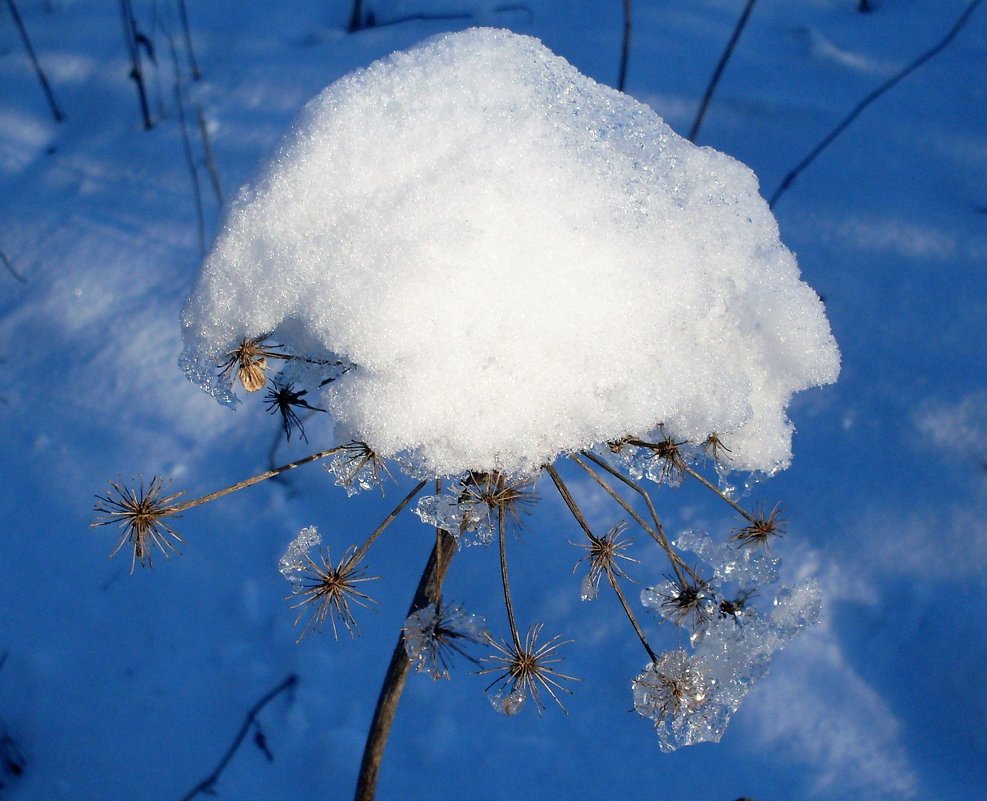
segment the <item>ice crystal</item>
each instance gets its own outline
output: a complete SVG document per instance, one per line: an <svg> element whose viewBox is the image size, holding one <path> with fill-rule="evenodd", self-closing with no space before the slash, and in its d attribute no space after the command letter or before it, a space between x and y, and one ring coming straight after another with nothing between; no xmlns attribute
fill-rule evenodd
<svg viewBox="0 0 987 801"><path fill-rule="evenodd" d="M304 575L309 567L309 552L320 548L322 540L317 528L312 525L301 529L298 534L289 544L286 550L279 560L279 571L283 577L289 581L296 591L304 579Z"/></svg>
<svg viewBox="0 0 987 801"><path fill-rule="evenodd" d="M431 603L410 615L403 626L404 649L417 671L425 673L434 679L450 678L450 653L456 653L472 661L477 661L465 651L464 645L483 643L488 635L485 620L479 615L467 613L460 604Z"/></svg>

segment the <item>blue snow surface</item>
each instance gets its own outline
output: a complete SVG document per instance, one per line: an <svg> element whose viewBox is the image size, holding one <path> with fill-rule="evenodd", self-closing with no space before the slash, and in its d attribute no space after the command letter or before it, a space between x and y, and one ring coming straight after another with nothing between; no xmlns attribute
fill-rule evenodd
<svg viewBox="0 0 987 801"><path fill-rule="evenodd" d="M622 2L365 0L377 25L349 34L350 2L186 2L201 81L192 81L175 2L132 0L133 12L153 51L142 49L154 129L143 130L117 3L19 0L17 6L66 120L55 124L6 3L0 5L0 251L0 427L0 797L14 799L179 799L212 771L255 702L293 673L299 685L266 705L214 788L225 799L347 798L352 792L377 691L434 534L408 511L375 544L369 564L379 611L358 610L362 637L298 636L277 559L300 529L313 524L336 544L360 541L406 492L407 482L350 499L317 464L182 515L182 555L131 575L129 553L108 561L116 530L91 527L93 498L115 480L165 475L174 490L199 495L307 453L305 442L277 443L278 424L256 400L231 412L188 383L175 365L182 346L178 316L201 260L190 176L175 99L175 49L193 158L198 163L207 241L216 233L222 206L205 170L197 112L209 130L221 191L227 199L255 171L308 98L345 73L437 33L483 24L533 35L599 83L616 82L622 26ZM469 663L461 661L450 682L410 675L380 776L379 799L595 798L712 800L973 799L987 793L987 355L984 351L987 304L987 7L977 9L950 46L869 107L781 197L775 209L784 242L797 253L804 278L823 296L845 362L838 384L798 395L789 411L797 427L793 466L751 490L752 504L782 502L787 533L772 546L789 582L815 576L825 593L822 623L790 644L742 705L721 743L661 753L650 723L633 713L630 682L647 661L611 593L582 604L576 528L549 482L510 554L515 607L571 639L561 670L581 678L565 706L508 718L494 713ZM796 163L863 97L941 39L969 3L965 0L875 1L861 14L856 0L792 0L758 4L720 83L699 140L751 165L767 197ZM627 90L685 134L743 4L738 0L635 2ZM457 555L445 592L504 631L496 548L474 547ZM726 537L737 522L710 494L688 485L654 493L670 532L703 526ZM307 423L312 451L334 442L331 423L321 414ZM570 466L562 470L581 493L591 490ZM642 623L654 634L658 619L640 609Z"/></svg>

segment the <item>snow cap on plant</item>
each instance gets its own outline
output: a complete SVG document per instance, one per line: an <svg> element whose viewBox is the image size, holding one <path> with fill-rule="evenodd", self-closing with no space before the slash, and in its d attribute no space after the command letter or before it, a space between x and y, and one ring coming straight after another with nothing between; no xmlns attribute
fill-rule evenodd
<svg viewBox="0 0 987 801"><path fill-rule="evenodd" d="M819 298L804 282L748 167L710 148L697 147L675 134L651 109L582 75L534 39L500 30L475 29L435 38L341 79L310 102L269 163L233 203L184 312L186 372L222 401L233 402L233 369L218 370L241 343L269 333L289 352L345 361L351 368L325 388L321 405L376 452L429 475L460 475L469 470L513 474L533 471L559 454L630 435L644 436L663 423L671 436L697 443L716 433L732 467L770 471L789 463L792 427L785 410L793 392L836 380L840 359Z"/></svg>

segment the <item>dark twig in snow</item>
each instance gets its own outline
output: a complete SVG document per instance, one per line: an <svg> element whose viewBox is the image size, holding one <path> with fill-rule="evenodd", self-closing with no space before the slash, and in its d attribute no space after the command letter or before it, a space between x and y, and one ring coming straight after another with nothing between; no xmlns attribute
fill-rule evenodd
<svg viewBox="0 0 987 801"><path fill-rule="evenodd" d="M205 224L202 197L197 168L192 150L184 104L181 74L177 50L170 32L163 29L172 59L174 76L174 94L178 113L183 149L191 179L197 226L196 230L199 250L202 255L206 253Z"/></svg>
<svg viewBox="0 0 987 801"><path fill-rule="evenodd" d="M362 5L361 0L355 0L353 12L348 29L351 33L366 29L398 25L410 22L429 21L437 21L446 22L473 19L475 15L471 13L456 13L440 14L416 13L390 19L378 20L372 11L364 15L361 9ZM492 9L493 15L506 14L513 12L525 12L527 17L526 21L530 22L533 16L530 8L523 4L501 4Z"/></svg>
<svg viewBox="0 0 987 801"><path fill-rule="evenodd" d="M52 114L56 122L64 121L64 115L57 104L46 76L37 58L27 31L14 0L6 0L25 49L41 84Z"/></svg>
<svg viewBox="0 0 987 801"><path fill-rule="evenodd" d="M214 796L216 792L215 785L248 734L252 726L256 726L256 718L266 705L270 703L274 698L297 685L298 677L294 674L290 674L286 679L267 693L249 710L238 732L230 746L219 761L213 772L182 797L181 801L190 801L200 794ZM257 744L265 751L265 755L270 756L270 752L266 748L266 743L262 738Z"/></svg>
<svg viewBox="0 0 987 801"><path fill-rule="evenodd" d="M27 284L27 280L16 271L11 262L4 252L0 250L0 261L17 281L23 284Z"/></svg>
<svg viewBox="0 0 987 801"><path fill-rule="evenodd" d="M201 72L196 60L192 43L186 3L185 0L178 0L178 7L183 36L188 57L192 77L195 82L201 80Z"/></svg>
<svg viewBox="0 0 987 801"><path fill-rule="evenodd" d="M620 64L617 88L620 91L624 91L626 79L632 33L632 0L623 0L623 32Z"/></svg>
<svg viewBox="0 0 987 801"><path fill-rule="evenodd" d="M786 175L769 200L769 207L773 208L779 199L788 189L799 175L872 103L920 67L944 50L967 23L975 10L983 0L973 0L963 11L944 38L866 96L790 171Z"/></svg>
<svg viewBox="0 0 987 801"><path fill-rule="evenodd" d="M202 142L205 161L212 187L218 203L222 205L224 200L220 182L219 174L215 160L210 138L206 119L201 106L196 105L195 109L200 137Z"/></svg>
<svg viewBox="0 0 987 801"><path fill-rule="evenodd" d="M715 69L700 105L699 110L691 128L688 138L690 142L695 142L711 101L720 79L746 25L756 0L748 0L739 18L729 41Z"/></svg>
<svg viewBox="0 0 987 801"><path fill-rule="evenodd" d="M141 42L149 48L150 44L145 35L139 31L130 0L121 0L121 13L124 29L124 34L129 56L131 60L131 68L130 77L136 83L145 131L153 128L146 89L140 51Z"/></svg>

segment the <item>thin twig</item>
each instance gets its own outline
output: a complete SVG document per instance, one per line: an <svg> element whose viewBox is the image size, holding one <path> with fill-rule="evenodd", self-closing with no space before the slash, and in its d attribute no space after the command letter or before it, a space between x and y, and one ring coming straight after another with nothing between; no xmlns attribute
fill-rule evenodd
<svg viewBox="0 0 987 801"><path fill-rule="evenodd" d="M418 494L427 482L423 480L416 485L408 494L391 512L379 526L367 538L364 542L348 561L352 564L356 564L360 562L379 535L391 524L401 512Z"/></svg>
<svg viewBox="0 0 987 801"><path fill-rule="evenodd" d="M621 54L617 87L618 91L624 91L627 73L632 32L632 0L623 0L623 30Z"/></svg>
<svg viewBox="0 0 987 801"><path fill-rule="evenodd" d="M206 248L204 212L199 178L190 140L183 96L181 74L177 51L173 38L170 33L162 26L169 48L173 63L174 79L174 94L179 117L180 129L184 154L191 179L197 226L197 238L200 254L205 255Z"/></svg>
<svg viewBox="0 0 987 801"><path fill-rule="evenodd" d="M25 26L14 0L6 0L25 49L32 64L41 85L52 114L56 122L62 122L65 118L56 101L46 76L36 55Z"/></svg>
<svg viewBox="0 0 987 801"><path fill-rule="evenodd" d="M16 271L11 262L3 251L0 251L0 262L2 262L6 268L17 281L23 284L27 284L27 280Z"/></svg>
<svg viewBox="0 0 987 801"><path fill-rule="evenodd" d="M623 609L640 641L648 654L652 663L657 663L658 659L657 655L648 642L626 599L622 590L619 585L617 578L612 569L608 565L606 572L608 582L616 594Z"/></svg>
<svg viewBox="0 0 987 801"><path fill-rule="evenodd" d="M212 501L276 476L310 462L320 460L343 450L345 446L337 446L331 449L315 453L244 480L228 487L183 503L168 507L160 516L173 515Z"/></svg>
<svg viewBox="0 0 987 801"><path fill-rule="evenodd" d="M401 632L393 652L380 692L363 754L355 795L355 801L373 801L384 751L400 698L411 666ZM409 617L438 598L444 579L457 548L456 539L448 532L443 530L437 539L422 574L408 613Z"/></svg>
<svg viewBox="0 0 987 801"><path fill-rule="evenodd" d="M692 573L688 566L671 547L667 539L637 513L624 498L617 493L603 478L576 454L571 454L570 457L609 495L637 522L639 526L655 540L667 555L678 578L683 580L682 569Z"/></svg>
<svg viewBox="0 0 987 801"><path fill-rule="evenodd" d="M592 532L584 516L558 472L551 465L547 464L542 467L550 476L571 513L592 543L599 543L600 539ZM617 595L623 609L640 641L653 662L657 662L657 656L647 641L620 588L612 569L608 564L605 569L609 583ZM672 551L666 551L671 555ZM673 559L673 567L675 563Z"/></svg>
<svg viewBox="0 0 987 801"><path fill-rule="evenodd" d="M200 136L203 146L205 162L215 196L219 205L223 204L224 200L220 182L219 174L215 160L207 124L204 113L201 107L197 104L195 108Z"/></svg>
<svg viewBox="0 0 987 801"><path fill-rule="evenodd" d="M517 653L522 653L522 648L519 633L516 623L510 592L506 554L505 518L503 508L498 506L498 518L499 552L502 583L509 626Z"/></svg>
<svg viewBox="0 0 987 801"><path fill-rule="evenodd" d="M973 0L961 14L944 38L870 93L853 108L784 178L769 200L769 207L773 208L781 196L786 192L796 179L839 135L843 133L860 114L873 102L947 47L959 32L968 22L972 14L983 0Z"/></svg>
<svg viewBox="0 0 987 801"><path fill-rule="evenodd" d="M657 534L657 541L666 552L671 552L672 550L650 495L638 484L622 474L605 461L589 451L583 451L582 455L599 466L611 475L629 487L643 498L647 506Z"/></svg>
<svg viewBox="0 0 987 801"><path fill-rule="evenodd" d="M178 0L179 15L190 66L192 76L194 81L199 81L201 78L201 73L195 57L190 31L187 9L185 0Z"/></svg>
<svg viewBox="0 0 987 801"><path fill-rule="evenodd" d="M215 786L223 772L241 745L259 713L269 703L280 694L297 685L298 677L294 674L290 674L284 681L264 695L249 711L229 748L219 761L213 772L182 797L181 801L189 801L201 794L213 796L217 794Z"/></svg>
<svg viewBox="0 0 987 801"><path fill-rule="evenodd" d="M131 61L131 69L130 76L136 84L139 98L139 102L145 130L153 129L153 123L151 119L141 59L139 42L142 35L139 31L130 0L121 0L121 10L125 39Z"/></svg>
<svg viewBox="0 0 987 801"><path fill-rule="evenodd" d="M720 79L746 25L756 0L748 0L736 24L730 39L714 71L706 90L698 112L688 136L689 142L695 142L711 101Z"/></svg>
<svg viewBox="0 0 987 801"><path fill-rule="evenodd" d="M738 512L742 516L750 522L754 522L753 516L744 509L724 492L690 466L684 465L682 469L688 475L695 479L716 494Z"/></svg>

